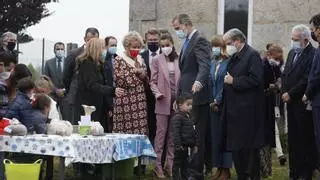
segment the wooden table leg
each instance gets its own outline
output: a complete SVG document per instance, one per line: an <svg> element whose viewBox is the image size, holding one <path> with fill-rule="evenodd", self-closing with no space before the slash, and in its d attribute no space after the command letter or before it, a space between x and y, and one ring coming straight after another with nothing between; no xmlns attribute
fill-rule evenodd
<svg viewBox="0 0 320 180"><path fill-rule="evenodd" d="M0 152L0 180L4 180L5 178L5 172L3 160L4 160L4 155L5 153L4 152Z"/></svg>
<svg viewBox="0 0 320 180"><path fill-rule="evenodd" d="M64 180L65 176L65 157L59 157L59 178L60 180Z"/></svg>

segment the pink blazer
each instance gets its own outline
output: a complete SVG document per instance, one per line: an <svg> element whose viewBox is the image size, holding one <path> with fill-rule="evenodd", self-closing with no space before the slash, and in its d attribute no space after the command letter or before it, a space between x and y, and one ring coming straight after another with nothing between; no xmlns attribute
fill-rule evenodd
<svg viewBox="0 0 320 180"><path fill-rule="evenodd" d="M162 54L159 55L153 59L151 69L151 73L150 86L152 91L156 98L155 111L156 114L170 115L172 106L171 103L171 92L169 75L168 66L164 55ZM178 59L174 60L175 66L175 80L176 92L177 90L178 84L180 77L180 72L179 68ZM164 97L160 99L158 99L162 94Z"/></svg>

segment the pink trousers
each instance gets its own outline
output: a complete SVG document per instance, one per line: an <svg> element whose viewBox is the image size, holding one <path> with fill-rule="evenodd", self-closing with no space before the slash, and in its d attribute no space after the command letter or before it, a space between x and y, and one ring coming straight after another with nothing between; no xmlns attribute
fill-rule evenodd
<svg viewBox="0 0 320 180"><path fill-rule="evenodd" d="M171 116L167 115L156 114L156 118L157 124L156 122L157 127L155 141L155 152L157 156L156 161L156 168L162 170L162 163L161 163L164 150L166 153L166 164L165 162L166 168L167 168L171 171L172 169L174 153L174 149L170 124L170 120ZM165 148L165 143L167 149L163 149Z"/></svg>

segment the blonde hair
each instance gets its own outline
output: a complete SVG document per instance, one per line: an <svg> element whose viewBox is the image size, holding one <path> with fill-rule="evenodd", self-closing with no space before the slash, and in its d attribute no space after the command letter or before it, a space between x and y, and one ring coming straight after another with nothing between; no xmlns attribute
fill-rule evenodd
<svg viewBox="0 0 320 180"><path fill-rule="evenodd" d="M81 62L81 61L91 59L96 62L96 61L100 61L102 60L101 57L102 51L105 47L104 40L102 39L97 38L93 38L87 42L84 51L81 55L77 57L77 60Z"/></svg>
<svg viewBox="0 0 320 180"><path fill-rule="evenodd" d="M53 89L54 87L54 86L51 80L48 76L44 75L41 75L40 77L35 83L36 88L44 88Z"/></svg>
<svg viewBox="0 0 320 180"><path fill-rule="evenodd" d="M144 44L143 39L139 33L135 31L131 31L125 35L123 41L122 40L123 46L126 49L128 49L132 43L132 42L136 41L140 42L141 48L143 45Z"/></svg>

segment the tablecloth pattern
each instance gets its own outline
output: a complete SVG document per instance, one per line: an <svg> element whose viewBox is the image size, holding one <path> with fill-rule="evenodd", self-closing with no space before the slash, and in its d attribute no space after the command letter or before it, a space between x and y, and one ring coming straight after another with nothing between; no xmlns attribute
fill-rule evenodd
<svg viewBox="0 0 320 180"><path fill-rule="evenodd" d="M66 165L77 162L101 164L110 163L114 161L118 161L141 156L156 157L154 151L150 142L146 136L142 135L118 134L107 134L103 136L81 136L76 134L66 137L54 135L38 135L16 136L0 136L0 151L9 152L20 152L33 154L46 155L65 157L66 159Z"/></svg>

